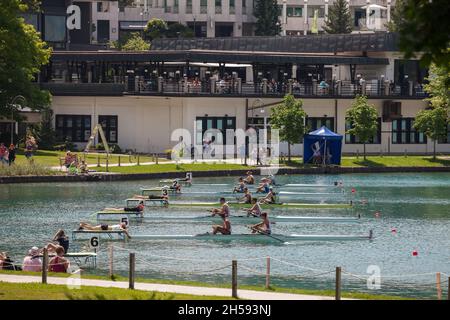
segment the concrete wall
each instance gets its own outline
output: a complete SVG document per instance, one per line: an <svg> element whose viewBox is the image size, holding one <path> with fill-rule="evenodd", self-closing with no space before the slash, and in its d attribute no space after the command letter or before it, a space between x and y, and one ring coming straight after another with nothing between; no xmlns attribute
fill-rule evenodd
<svg viewBox="0 0 450 320"><path fill-rule="evenodd" d="M91 115L93 126L98 122L98 115L118 115L118 143L122 149L135 149L141 152L161 152L175 145L176 141L170 141L171 132L178 128L184 128L190 131L194 138L194 124L196 117L213 116L225 116L236 117L236 128L245 128L245 112L246 98L200 97L131 96L115 97L80 97L54 96L52 105L55 115L62 114L76 114ZM338 133L345 134L345 113L352 103L353 99L303 99L303 107L310 117L321 117L325 115L336 118L335 124ZM390 144L391 123L382 121L382 144L367 144L367 151L373 153L387 152L398 153L408 152L413 153L428 153L433 151L433 144L431 140L426 144ZM425 107L425 102L418 100L400 100L402 104L402 116L407 117L414 117L419 110ZM349 153L362 152L363 148L362 144L344 144L343 151ZM369 99L370 103L374 104L381 116L383 99ZM450 153L450 144L437 144L437 151ZM280 98L263 98L263 104L280 101ZM302 145L294 145L293 154L302 154ZM280 147L280 152L287 152L287 148L285 144ZM253 113L249 111L249 117L260 113L256 109ZM249 98L248 106L252 105L254 98ZM335 103L337 103L337 114L335 110Z"/></svg>

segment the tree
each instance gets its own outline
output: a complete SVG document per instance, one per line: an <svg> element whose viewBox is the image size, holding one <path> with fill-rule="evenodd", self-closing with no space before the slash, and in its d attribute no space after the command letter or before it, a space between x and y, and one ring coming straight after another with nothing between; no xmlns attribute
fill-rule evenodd
<svg viewBox="0 0 450 320"><path fill-rule="evenodd" d="M372 137L376 134L378 127L378 116L376 108L372 105L368 103L367 97L363 96L357 96L352 104L350 109L348 109L346 113L347 121L349 121L352 127L346 132L349 134L356 135L363 144L364 148L364 160L366 160L366 145Z"/></svg>
<svg viewBox="0 0 450 320"><path fill-rule="evenodd" d="M450 93L448 85L450 82L450 75L445 67L434 65L436 64L431 64L429 70L429 76L427 77L428 83L424 85L425 91L429 94L429 98L425 99L430 102L433 107L437 107L441 106L448 109L450 108Z"/></svg>
<svg viewBox="0 0 450 320"><path fill-rule="evenodd" d="M41 111L41 122L36 125L32 128L31 133L37 140L38 144L41 149L51 150L54 146L56 142L56 134L53 128L53 112L51 108L47 107Z"/></svg>
<svg viewBox="0 0 450 320"><path fill-rule="evenodd" d="M133 33L126 43L122 45L120 49L123 51L145 51L150 49L150 43L146 42L139 34L140 33Z"/></svg>
<svg viewBox="0 0 450 320"><path fill-rule="evenodd" d="M328 15L325 22L324 31L330 34L346 34L351 33L353 28L352 23L352 19L350 11L346 0L336 0L333 5L329 9Z"/></svg>
<svg viewBox="0 0 450 320"><path fill-rule="evenodd" d="M280 140L288 142L288 160L291 161L291 145L300 142L306 130L305 125L306 113L303 109L302 104L303 106L302 100L295 99L293 95L288 94L283 98L283 102L273 108L270 123L272 128L279 129Z"/></svg>
<svg viewBox="0 0 450 320"><path fill-rule="evenodd" d="M414 121L414 128L419 131L424 133L427 137L433 140L434 144L433 155L433 159L436 159L436 144L437 140L445 138L447 135L447 130L448 116L447 109L441 106L433 107L429 109L419 111Z"/></svg>
<svg viewBox="0 0 450 320"><path fill-rule="evenodd" d="M192 29L185 25L180 23L174 23L169 25L167 29L163 34L165 37L170 38L179 38L177 37L186 38L190 38L194 37L194 32Z"/></svg>
<svg viewBox="0 0 450 320"><path fill-rule="evenodd" d="M18 118L18 105L10 103L16 96L21 95L25 97L27 106L35 110L41 109L50 104L50 95L48 91L40 90L39 86L33 82L41 67L49 62L51 51L41 39L39 34L32 25L26 24L20 15L28 10L28 6L19 0L2 0L0 16L0 117L10 117L12 113L15 120ZM37 1L26 0L35 7Z"/></svg>
<svg viewBox="0 0 450 320"><path fill-rule="evenodd" d="M414 57L419 52L424 53L421 57L423 65L428 66L431 62L443 67L450 73L450 53L449 49L450 37L450 23L448 18L450 15L450 7L447 0L397 0L393 18L391 29L399 33L399 47L407 59Z"/></svg>
<svg viewBox="0 0 450 320"><path fill-rule="evenodd" d="M168 27L166 22L160 19L156 18L151 18L153 19L149 20L144 30L144 34L147 39L151 40L163 37Z"/></svg>
<svg viewBox="0 0 450 320"><path fill-rule="evenodd" d="M256 25L255 34L258 36L274 36L279 35L281 31L281 27L279 19L281 12L280 8L276 0L255 0L256 4L254 10L254 15L256 19Z"/></svg>

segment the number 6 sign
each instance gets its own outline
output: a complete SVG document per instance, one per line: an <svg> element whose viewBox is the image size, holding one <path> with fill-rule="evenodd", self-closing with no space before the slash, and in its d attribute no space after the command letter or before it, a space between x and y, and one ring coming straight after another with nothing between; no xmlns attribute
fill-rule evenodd
<svg viewBox="0 0 450 320"><path fill-rule="evenodd" d="M92 236L89 242L89 244L90 248L97 249L99 246L99 237L95 236L93 238Z"/></svg>

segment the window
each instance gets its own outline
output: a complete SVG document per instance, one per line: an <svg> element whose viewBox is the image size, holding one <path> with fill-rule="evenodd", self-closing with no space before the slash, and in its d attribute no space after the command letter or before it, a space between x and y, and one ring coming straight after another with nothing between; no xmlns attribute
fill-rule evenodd
<svg viewBox="0 0 450 320"><path fill-rule="evenodd" d="M221 14L222 12L222 0L215 0L215 13L217 14Z"/></svg>
<svg viewBox="0 0 450 320"><path fill-rule="evenodd" d="M186 13L192 13L192 0L186 0Z"/></svg>
<svg viewBox="0 0 450 320"><path fill-rule="evenodd" d="M308 17L313 19L315 10L318 10L318 18L323 18L325 13L325 11L324 6L308 6Z"/></svg>
<svg viewBox="0 0 450 320"><path fill-rule="evenodd" d="M56 136L59 141L65 141L66 139L73 142L87 142L91 134L91 115L56 115L55 119L56 121Z"/></svg>
<svg viewBox="0 0 450 320"><path fill-rule="evenodd" d="M52 42L64 42L66 33L66 16L59 16L45 15L44 32L44 40Z"/></svg>
<svg viewBox="0 0 450 320"><path fill-rule="evenodd" d="M103 3L101 2L97 2L97 12L102 12L103 10Z"/></svg>
<svg viewBox="0 0 450 320"><path fill-rule="evenodd" d="M229 10L230 14L234 14L235 12L235 0L229 0Z"/></svg>
<svg viewBox="0 0 450 320"><path fill-rule="evenodd" d="M302 7L287 7L287 16L290 17L302 17Z"/></svg>
<svg viewBox="0 0 450 320"><path fill-rule="evenodd" d="M209 1L205 0L201 0L200 3L200 13L205 14L207 13L207 2Z"/></svg>
<svg viewBox="0 0 450 320"><path fill-rule="evenodd" d="M413 126L414 122L414 118L404 118L400 119L392 120L392 144L426 144L426 136L422 133L416 131Z"/></svg>
<svg viewBox="0 0 450 320"><path fill-rule="evenodd" d="M216 137L216 142L220 144L225 144L226 134L226 130L229 129L236 130L236 117L196 117L195 134L195 142L197 145L201 145L204 139L212 139L211 134L205 136L206 130L211 129L217 129L221 131L223 141L218 141L219 137Z"/></svg>
<svg viewBox="0 0 450 320"><path fill-rule="evenodd" d="M179 0L174 0L173 11L173 13L178 13L179 11Z"/></svg>
<svg viewBox="0 0 450 320"><path fill-rule="evenodd" d="M118 141L118 116L102 115L100 115L98 119L99 124L101 124L103 130L108 143L117 143Z"/></svg>
<svg viewBox="0 0 450 320"><path fill-rule="evenodd" d="M242 14L246 14L247 10L246 9L246 0L242 0Z"/></svg>
<svg viewBox="0 0 450 320"><path fill-rule="evenodd" d="M334 131L334 118L332 117L308 117L307 120L307 124L308 130L313 131L318 129L323 126L325 126L329 129L333 131Z"/></svg>
<svg viewBox="0 0 450 320"><path fill-rule="evenodd" d="M439 138L438 143L442 144L449 143L450 143L450 123L448 123L447 126L447 134L446 138L440 139Z"/></svg>
<svg viewBox="0 0 450 320"><path fill-rule="evenodd" d="M367 143L370 144L381 144L381 118L378 118L377 132L371 137ZM352 134L346 133L345 136L345 143L348 144L361 144L361 143L358 137ZM351 129L353 125L352 124L349 120L346 120L346 124L345 128L347 133L347 130Z"/></svg>

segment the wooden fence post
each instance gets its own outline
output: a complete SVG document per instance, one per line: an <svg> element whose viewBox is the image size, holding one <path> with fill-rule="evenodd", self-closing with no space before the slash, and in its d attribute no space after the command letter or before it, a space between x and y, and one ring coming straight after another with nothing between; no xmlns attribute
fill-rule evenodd
<svg viewBox="0 0 450 320"><path fill-rule="evenodd" d="M49 258L48 253L48 249L46 248L44 248L43 253L42 270L42 282L43 284L47 284L48 266L49 262L48 260Z"/></svg>
<svg viewBox="0 0 450 320"><path fill-rule="evenodd" d="M268 289L270 288L270 258L269 255L266 259L266 281L265 288Z"/></svg>
<svg viewBox="0 0 450 320"><path fill-rule="evenodd" d="M341 300L341 267L336 267L336 277L335 294L335 300Z"/></svg>
<svg viewBox="0 0 450 320"><path fill-rule="evenodd" d="M159 155L155 154L155 163L158 164L158 156Z"/></svg>
<svg viewBox="0 0 450 320"><path fill-rule="evenodd" d="M441 280L441 274L442 273L438 272L436 274L436 283L437 295L437 299L440 300L442 299L442 295Z"/></svg>
<svg viewBox="0 0 450 320"><path fill-rule="evenodd" d="M450 277L448 277L448 287L447 296L447 300L450 300Z"/></svg>
<svg viewBox="0 0 450 320"><path fill-rule="evenodd" d="M109 250L109 277L112 278L113 278L114 273L113 264L114 258L114 254L113 245L110 245Z"/></svg>
<svg viewBox="0 0 450 320"><path fill-rule="evenodd" d="M106 172L109 172L109 158L107 154L106 163Z"/></svg>
<svg viewBox="0 0 450 320"><path fill-rule="evenodd" d="M122 166L121 165L121 157L119 154L118 159L118 167Z"/></svg>
<svg viewBox="0 0 450 320"><path fill-rule="evenodd" d="M129 260L129 289L134 289L135 275L135 253L130 253Z"/></svg>
<svg viewBox="0 0 450 320"><path fill-rule="evenodd" d="M139 167L140 163L140 156L138 153L137 158L137 164Z"/></svg>
<svg viewBox="0 0 450 320"><path fill-rule="evenodd" d="M232 297L234 298L238 298L237 291L237 260L232 260Z"/></svg>
<svg viewBox="0 0 450 320"><path fill-rule="evenodd" d="M100 167L100 155L98 155L97 158L97 167Z"/></svg>

